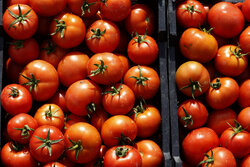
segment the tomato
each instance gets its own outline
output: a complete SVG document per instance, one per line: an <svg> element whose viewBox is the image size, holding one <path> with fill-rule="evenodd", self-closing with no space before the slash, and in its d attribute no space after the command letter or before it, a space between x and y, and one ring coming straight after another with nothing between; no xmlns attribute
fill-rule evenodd
<svg viewBox="0 0 250 167"><path fill-rule="evenodd" d="M7 0L7 6L10 6L16 4L24 4L29 5L29 0Z"/></svg>
<svg viewBox="0 0 250 167"><path fill-rule="evenodd" d="M104 167L142 167L142 159L140 154L137 149L133 147L128 145L123 145L125 146L115 146L109 149L106 153L104 157Z"/></svg>
<svg viewBox="0 0 250 167"><path fill-rule="evenodd" d="M130 40L127 51L129 59L134 63L136 64L145 65L149 65L153 63L158 57L159 48L155 40L151 37L145 34L146 35L138 35L138 33L136 33L136 37Z"/></svg>
<svg viewBox="0 0 250 167"><path fill-rule="evenodd" d="M249 53L250 51L250 47L249 43L250 39L250 26L247 26L241 33L239 39L239 44L242 49L243 53Z"/></svg>
<svg viewBox="0 0 250 167"><path fill-rule="evenodd" d="M34 131L34 132L30 140L29 147L30 145L30 150L32 157L33 157L40 162L45 163L49 162L54 161L60 157L64 150L65 143L64 141L64 137L61 131L57 128L54 126L44 125L39 127Z"/></svg>
<svg viewBox="0 0 250 167"><path fill-rule="evenodd" d="M56 92L59 85L59 81L58 74L56 70L52 65L45 61L41 60L34 60L25 66L20 75L19 80L19 84L21 84L25 86L31 93L34 100L39 101L45 101L52 97Z"/></svg>
<svg viewBox="0 0 250 167"><path fill-rule="evenodd" d="M87 64L89 60L89 56L81 52L75 51L72 52L68 53L65 57L64 56L60 62L59 62L57 70L58 72L60 83L61 83L65 86L68 87L73 83L79 80L85 79L87 76Z"/></svg>
<svg viewBox="0 0 250 167"><path fill-rule="evenodd" d="M64 135L65 137L66 149L67 147L66 155L72 162L79 163L86 163L91 161L97 158L101 144L101 137L97 129L88 123L81 122L79 123L74 124L67 129Z"/></svg>
<svg viewBox="0 0 250 167"><path fill-rule="evenodd" d="M246 69L248 65L248 59L246 55L247 54L243 54L240 47L239 46L231 45L224 45L218 49L217 55L215 57L214 61L216 70L223 74L223 75L230 76L237 76L244 72Z"/></svg>
<svg viewBox="0 0 250 167"><path fill-rule="evenodd" d="M48 102L49 103L55 104L59 106L63 111L65 113L69 112L69 110L68 110L66 105L65 98L66 90L60 89L54 94L54 96L49 99Z"/></svg>
<svg viewBox="0 0 250 167"><path fill-rule="evenodd" d="M100 105L101 101L101 89L97 84L90 80L84 79L86 80L81 80L74 83L67 89L65 97L66 105L69 110L74 114L81 116L85 116L95 110L96 106Z"/></svg>
<svg viewBox="0 0 250 167"><path fill-rule="evenodd" d="M33 60L37 59L39 54L39 46L37 42L34 38L29 38L31 39L21 40L13 40L10 44L8 48L8 53L11 59L17 64L21 65L25 65L32 61Z"/></svg>
<svg viewBox="0 0 250 167"><path fill-rule="evenodd" d="M176 72L176 83L178 88L181 92L187 96L192 97L194 98L203 94L209 89L210 83L210 77L208 72L206 68L201 64L195 61L188 61L179 66Z"/></svg>
<svg viewBox="0 0 250 167"><path fill-rule="evenodd" d="M202 163L202 167L221 167L236 167L236 161L232 152L227 149L223 147L216 147L207 152L204 157L203 162L202 160L199 164L201 165Z"/></svg>
<svg viewBox="0 0 250 167"><path fill-rule="evenodd" d="M220 145L228 149L233 153L236 158L242 158L246 156L250 153L250 143L249 145L250 137L250 133L244 130L242 126L236 121L235 122L235 127L232 127L227 129L221 134L220 139Z"/></svg>
<svg viewBox="0 0 250 167"><path fill-rule="evenodd" d="M124 77L124 83L132 89L137 99L138 99L142 98L146 100L147 99L153 98L158 91L159 89L160 84L160 80L159 76L156 71L152 68L147 66L141 66L137 65L139 66L134 66L129 69L126 73Z"/></svg>
<svg viewBox="0 0 250 167"><path fill-rule="evenodd" d="M65 133L68 128L72 125L79 122L88 122L87 118L85 117L81 117L77 115L73 114L68 114L66 115L65 116L64 126L63 129L63 133Z"/></svg>
<svg viewBox="0 0 250 167"><path fill-rule="evenodd" d="M191 165L196 166L197 166L200 161L202 161L203 157L204 157L204 153L208 152L209 150L219 146L219 138L215 132L211 129L206 127L202 127L194 130L189 133L188 134L185 138L182 143L182 148L185 160Z"/></svg>
<svg viewBox="0 0 250 167"><path fill-rule="evenodd" d="M81 44L85 38L86 28L84 23L80 17L76 15L68 13L62 13L55 18L54 21L51 22L49 31L53 41L59 46L63 48L72 48L77 46Z"/></svg>
<svg viewBox="0 0 250 167"><path fill-rule="evenodd" d="M210 107L211 107L214 109L223 109L230 106L238 99L239 95L239 87L237 83L233 78L227 77L221 77L213 80L209 89L206 93L206 101Z"/></svg>
<svg viewBox="0 0 250 167"><path fill-rule="evenodd" d="M120 33L119 29L115 24L110 21L102 20L97 20L90 26L86 32L86 39L85 41L88 47L92 52L97 53L108 52L112 52L115 50L119 43L120 39Z"/></svg>
<svg viewBox="0 0 250 167"><path fill-rule="evenodd" d="M234 120L237 119L237 114L230 108L224 108L226 109L216 110L215 110L209 113L207 124L207 128L208 127L212 129L216 132L219 137L223 131L230 127L228 124L229 122L229 124L234 126Z"/></svg>
<svg viewBox="0 0 250 167"><path fill-rule="evenodd" d="M22 86L18 84L9 84L4 87L1 93L1 104L4 110L12 115L16 115L20 113L28 113L30 110L32 106L32 97L30 93L27 89Z"/></svg>
<svg viewBox="0 0 250 167"><path fill-rule="evenodd" d="M112 53L106 52L102 53L98 53L92 56L89 60L87 66L87 70L89 78L95 82L99 84L108 85L114 84L121 80L122 78L123 72L121 68L123 66L121 61L119 58L119 57Z"/></svg>
<svg viewBox="0 0 250 167"><path fill-rule="evenodd" d="M102 128L102 127L105 121L109 118L109 114L103 109L98 109L93 113L91 115L91 125L93 125L100 133Z"/></svg>
<svg viewBox="0 0 250 167"><path fill-rule="evenodd" d="M241 166L239 167L248 167L250 164L250 155L246 156L241 162Z"/></svg>
<svg viewBox="0 0 250 167"><path fill-rule="evenodd" d="M51 162L46 164L42 167L65 167L65 165L58 162Z"/></svg>
<svg viewBox="0 0 250 167"><path fill-rule="evenodd" d="M222 37L227 38L231 38L237 36L242 31L244 26L245 20L244 16L239 8L233 4L229 2L221 2L217 3L209 10L207 18L209 23L210 27L214 28L213 31L216 34Z"/></svg>
<svg viewBox="0 0 250 167"><path fill-rule="evenodd" d="M27 114L23 113L21 113L11 118L8 122L7 127L7 131L10 138L15 141L21 144L25 144L29 143L29 141L34 131L38 126L38 124L36 120L31 116Z"/></svg>
<svg viewBox="0 0 250 167"><path fill-rule="evenodd" d="M240 111L239 115L238 113L238 117L237 119L238 121L246 131L250 132L250 118L249 120L250 116L250 107L247 107Z"/></svg>
<svg viewBox="0 0 250 167"><path fill-rule="evenodd" d="M23 4L16 4L6 8L8 9L4 12L2 20L3 22L3 27L6 33L12 38L18 40L22 40L30 38L34 35L37 30L38 24L38 17L34 11L30 6Z"/></svg>
<svg viewBox="0 0 250 167"><path fill-rule="evenodd" d="M132 6L130 14L128 16L125 21L125 27L129 34L133 34L136 30L137 33L141 35L146 33L146 31L148 35L152 35L155 29L155 15L151 8L150 8L144 4L136 4Z"/></svg>
<svg viewBox="0 0 250 167"><path fill-rule="evenodd" d="M10 59L12 58L8 58L6 62L4 68L5 66L5 70L8 80L13 83L18 83L19 74L20 74L23 68L23 66L21 65L19 65L13 62L14 61Z"/></svg>
<svg viewBox="0 0 250 167"><path fill-rule="evenodd" d="M57 67L62 58L65 56L68 51L67 49L61 48L55 45L51 40L46 40L48 41L44 41L41 45L41 50L39 54L39 59L49 62L51 64L57 69Z"/></svg>
<svg viewBox="0 0 250 167"><path fill-rule="evenodd" d="M135 122L129 117L124 115L117 115L111 117L105 121L102 127L101 132L102 139L105 145L109 147L117 145L124 142L127 144L129 144L125 142L130 142L134 140L136 138L137 134L137 126Z"/></svg>
<svg viewBox="0 0 250 167"><path fill-rule="evenodd" d="M33 9L38 15L43 16L49 17L50 16L54 16L60 13L66 6L66 4L67 0L38 0L40 1L34 0L29 0L30 5Z"/></svg>
<svg viewBox="0 0 250 167"><path fill-rule="evenodd" d="M203 31L196 28L187 28L183 33L180 38L179 45L182 55L190 60L199 61L197 62L204 63L208 62L211 60L215 57L218 49L218 44L215 38L207 30L203 29Z"/></svg>
<svg viewBox="0 0 250 167"><path fill-rule="evenodd" d="M208 118L208 112L206 108L203 103L198 100L191 99L187 99L189 100L186 100L180 104L177 111L178 113L179 122L186 128L189 129L195 129L200 127L203 126L206 122Z"/></svg>
<svg viewBox="0 0 250 167"><path fill-rule="evenodd" d="M100 7L100 0L68 0L67 2L70 10L74 13L78 15L79 16L86 17L90 17L96 14Z"/></svg>
<svg viewBox="0 0 250 167"><path fill-rule="evenodd" d="M96 167L100 166L98 167L102 166L103 167L104 163L104 156L108 149L105 145L101 145L101 147L99 153L98 158L90 162L85 164L84 167Z"/></svg>
<svg viewBox="0 0 250 167"><path fill-rule="evenodd" d="M143 140L136 142L135 146L137 150L138 150L141 155L142 159L142 167L161 167L163 160L163 154L161 149L154 141L150 140Z"/></svg>
<svg viewBox="0 0 250 167"><path fill-rule="evenodd" d="M104 18L105 18L112 21L116 21L116 22L124 20L129 14L131 10L131 1L129 0L106 0L101 4L100 9L102 14Z"/></svg>
<svg viewBox="0 0 250 167"><path fill-rule="evenodd" d="M237 81L239 85L242 85L244 81L249 79L250 73L250 66L248 65L247 69L242 73L238 76L237 75L235 79L237 80Z"/></svg>
<svg viewBox="0 0 250 167"><path fill-rule="evenodd" d="M2 147L1 152L1 159L2 165L10 167L21 167L25 166L30 167L35 167L37 166L37 162L36 161L31 155L28 147L26 146L23 147L19 146L18 146L12 142L8 142Z"/></svg>
<svg viewBox="0 0 250 167"><path fill-rule="evenodd" d="M126 72L127 72L130 67L130 63L127 57L121 54L116 54L120 59L122 63L123 67L123 76L124 76Z"/></svg>
<svg viewBox="0 0 250 167"><path fill-rule="evenodd" d="M241 107L241 108L250 107L250 92L248 91L250 88L250 79L248 79L244 81L240 86L239 95L238 102Z"/></svg>
<svg viewBox="0 0 250 167"><path fill-rule="evenodd" d="M242 10L243 15L244 15L247 22L250 22L250 12L249 14L250 6L250 1L248 0L244 0L246 1L243 1L241 10Z"/></svg>
<svg viewBox="0 0 250 167"><path fill-rule="evenodd" d="M179 25L186 28L195 27L197 28L201 26L205 23L207 14L205 9L203 5L198 1L194 0L186 0L179 4L178 5L176 8L176 18Z"/></svg>

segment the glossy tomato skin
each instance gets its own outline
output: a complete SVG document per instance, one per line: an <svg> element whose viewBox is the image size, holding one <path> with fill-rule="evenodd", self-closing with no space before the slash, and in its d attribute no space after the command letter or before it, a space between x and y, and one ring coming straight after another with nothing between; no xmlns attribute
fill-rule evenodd
<svg viewBox="0 0 250 167"><path fill-rule="evenodd" d="M218 44L216 40L212 35L197 28L187 28L182 34L180 38L179 45L182 55L190 60L197 61L201 63L205 63L211 61L216 55L218 48Z"/></svg>
<svg viewBox="0 0 250 167"><path fill-rule="evenodd" d="M248 167L250 164L250 155L246 156L241 162L241 166L239 167Z"/></svg>
<svg viewBox="0 0 250 167"><path fill-rule="evenodd" d="M214 28L213 31L216 34L222 37L227 38L231 38L237 36L242 30L244 26L245 19L244 16L239 8L233 4L229 2L220 2L218 3L217 3L209 10L207 19L208 19L209 26Z"/></svg>
<svg viewBox="0 0 250 167"><path fill-rule="evenodd" d="M192 131L185 137L182 143L182 147L185 160L186 160L190 165L197 166L199 162L203 159L204 155L204 153L208 152L211 149L219 146L219 138L215 132L211 129L206 127L201 127L203 128L199 128Z"/></svg>
<svg viewBox="0 0 250 167"><path fill-rule="evenodd" d="M16 20L10 13L8 10L5 11L3 15L3 27L6 33L12 38L18 40L22 40L30 38L34 35L37 30L38 22L38 17L35 12L31 8L30 6L24 4L20 4L19 7L20 5L22 15L23 15L29 11L31 9L31 11L24 17L29 19L26 20L22 22L24 23L18 23L20 22L15 23L11 28L9 28L12 22ZM19 13L18 4L16 4L9 7L7 8L14 13L14 14L19 15Z"/></svg>
<svg viewBox="0 0 250 167"><path fill-rule="evenodd" d="M29 0L7 0L7 6L10 6L16 4L24 4L29 5Z"/></svg>
<svg viewBox="0 0 250 167"><path fill-rule="evenodd" d="M90 123L91 121L91 125L93 125L101 134L101 130L104 123L109 117L109 115L104 109L100 108L98 109L93 113L92 112Z"/></svg>
<svg viewBox="0 0 250 167"><path fill-rule="evenodd" d="M72 114L65 115L65 121L63 129L63 133L65 133L68 128L72 125L79 122L86 122L87 124L88 120L86 117L81 117L77 115L70 113Z"/></svg>
<svg viewBox="0 0 250 167"><path fill-rule="evenodd" d="M30 93L26 88L21 85L17 84L10 84L6 86L5 86L2 91L1 94L1 104L5 111L11 114L12 115L16 115L20 113L27 113L29 112L31 108L33 103L32 101L32 97Z"/></svg>
<svg viewBox="0 0 250 167"><path fill-rule="evenodd" d="M249 53L250 51L250 47L249 43L250 39L250 26L246 27L241 33L239 39L239 43L241 48L243 52L244 53Z"/></svg>
<svg viewBox="0 0 250 167"><path fill-rule="evenodd" d="M238 100L238 104L242 107L240 108L250 107L250 92L246 90L249 90L250 88L250 79L248 79L244 81L243 82L240 86L240 91Z"/></svg>
<svg viewBox="0 0 250 167"><path fill-rule="evenodd" d="M244 129L250 133L250 119L249 121L250 115L250 107L247 107L243 109L243 111L242 109L238 115L237 120L242 126Z"/></svg>
<svg viewBox="0 0 250 167"><path fill-rule="evenodd" d="M51 162L46 164L42 167L65 167L65 165L58 162Z"/></svg>
<svg viewBox="0 0 250 167"><path fill-rule="evenodd" d="M117 54L116 52L117 57L118 56L122 63L123 67L123 78L125 74L127 72L130 67L130 63L128 58L124 55L122 54Z"/></svg>
<svg viewBox="0 0 250 167"><path fill-rule="evenodd" d="M201 26L205 23L207 14L205 9L203 5L198 1L194 0L186 0L188 1L184 1L177 6L176 11L176 15L177 21L179 25L185 28L195 27L197 28ZM188 10L188 7L192 7L193 5L193 9Z"/></svg>
<svg viewBox="0 0 250 167"><path fill-rule="evenodd" d="M250 6L250 1L249 0L245 0L242 5L242 9L241 7L242 12L245 17L246 21L249 22L250 20L250 12L249 14Z"/></svg>
<svg viewBox="0 0 250 167"><path fill-rule="evenodd" d="M133 147L128 145L123 145L125 146L115 146L111 148L105 153L104 160L104 167L142 167L142 160L141 156L139 152L136 148ZM128 149L125 155L121 156L117 156L117 151L115 150L119 149L119 148L124 150Z"/></svg>
<svg viewBox="0 0 250 167"><path fill-rule="evenodd" d="M15 141L21 144L25 144L29 143L29 141L35 129L38 128L38 124L36 120L31 116L27 114L23 113L21 113L11 118L8 122L7 127L7 131L10 138Z"/></svg>
<svg viewBox="0 0 250 167"><path fill-rule="evenodd" d="M39 101L45 101L52 97L56 92L58 88L59 84L59 81L58 74L55 68L49 63L45 61L41 60L34 60L25 66L21 73L19 77L19 84L24 84L30 81L24 77L27 77L32 78L33 75L35 79L36 79L38 83L34 83L34 87L28 85L24 85L29 91L31 88L31 93L34 100Z"/></svg>
<svg viewBox="0 0 250 167"><path fill-rule="evenodd" d="M5 70L8 80L12 82L13 83L18 83L18 79L21 72L23 68L23 66L21 65L16 64L13 60L10 59L12 58L8 58L6 62L5 63Z"/></svg>

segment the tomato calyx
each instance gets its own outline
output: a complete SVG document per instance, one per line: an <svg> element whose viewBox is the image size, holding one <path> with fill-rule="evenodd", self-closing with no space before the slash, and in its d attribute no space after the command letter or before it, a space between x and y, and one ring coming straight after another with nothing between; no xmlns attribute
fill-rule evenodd
<svg viewBox="0 0 250 167"><path fill-rule="evenodd" d="M72 146L67 149L70 150L75 150L75 159L76 161L81 150L83 150L82 143L80 140L76 142L71 140L68 136L69 141L71 142Z"/></svg>
<svg viewBox="0 0 250 167"><path fill-rule="evenodd" d="M62 140L64 139L52 140L50 140L50 129L48 129L48 132L46 138L44 139L40 137L36 136L35 137L39 140L43 142L43 144L41 144L38 148L37 146L36 150L46 147L47 147L49 154L49 156L52 156L52 150L51 145L55 144L61 141Z"/></svg>
<svg viewBox="0 0 250 167"><path fill-rule="evenodd" d="M124 147L118 147L115 149L116 155L117 157L121 158L126 156L128 151L129 151L129 148L127 148L123 146Z"/></svg>
<svg viewBox="0 0 250 167"><path fill-rule="evenodd" d="M34 131L34 129L29 127L28 125L24 125L24 127L22 128L15 128L13 129L20 130L21 131L21 135L23 138L24 139L30 138L29 137L30 134L29 131Z"/></svg>
<svg viewBox="0 0 250 167"><path fill-rule="evenodd" d="M116 137L117 141L118 139L119 141L118 145L129 145L133 146L135 144L130 138L126 136L122 133L121 132L121 137Z"/></svg>
<svg viewBox="0 0 250 167"><path fill-rule="evenodd" d="M221 87L221 83L219 78L217 78L215 83L211 83L210 86L214 89L219 89Z"/></svg>
<svg viewBox="0 0 250 167"><path fill-rule="evenodd" d="M38 84L40 80L41 79L36 79L34 75L34 74L31 73L31 78L26 76L21 73L20 74L21 76L28 80L28 82L21 84L23 85L30 86L29 89L30 93L34 88L35 93L36 91L36 89Z"/></svg>
<svg viewBox="0 0 250 167"><path fill-rule="evenodd" d="M204 28L200 30L208 34L211 34L211 31L215 28L211 28L208 30L205 29L207 28Z"/></svg>
<svg viewBox="0 0 250 167"><path fill-rule="evenodd" d="M197 91L197 89L201 92L202 92L201 85L199 82L200 81L193 81L190 79L189 78L190 84L181 88L180 89L180 90L188 88L191 88L192 98L195 99L194 93L196 89Z"/></svg>
<svg viewBox="0 0 250 167"><path fill-rule="evenodd" d="M56 31L50 34L50 35L54 35L58 32L60 32L61 38L65 37L64 36L66 27L67 27L64 20L59 20L55 19L56 23L57 23L56 26L57 27Z"/></svg>
<svg viewBox="0 0 250 167"><path fill-rule="evenodd" d="M133 38L133 39L135 42L140 44L144 42L146 43L150 43L150 41L145 39L147 35L147 30L143 36L138 34L135 30L135 32L136 38Z"/></svg>
<svg viewBox="0 0 250 167"><path fill-rule="evenodd" d="M143 77L142 72L140 65L138 65L139 73L139 77L134 76L130 76L129 78L133 78L137 80L136 84L142 85L145 86L145 84L146 86L145 81L150 80L146 77Z"/></svg>
<svg viewBox="0 0 250 167"><path fill-rule="evenodd" d="M88 118L89 117L90 119L92 112L93 114L96 110L96 107L94 102L93 102L87 105Z"/></svg>
<svg viewBox="0 0 250 167"><path fill-rule="evenodd" d="M15 142L10 142L9 145L10 148L16 152L20 151L25 147L21 144L19 144Z"/></svg>
<svg viewBox="0 0 250 167"><path fill-rule="evenodd" d="M211 155L210 157L207 153L203 154L207 157L207 159L202 161L197 165L199 166L203 164L207 164L206 165L205 167L208 167L209 165L214 163L213 152L211 149Z"/></svg>
<svg viewBox="0 0 250 167"><path fill-rule="evenodd" d="M88 3L87 0L84 0L84 2L82 6L81 7L82 12L81 16L84 16L85 12L85 10L87 10L89 14L90 12L90 6L96 4L97 2Z"/></svg>
<svg viewBox="0 0 250 167"><path fill-rule="evenodd" d="M23 40L16 40L15 42L11 42L8 44L13 45L14 45L16 50L17 50L24 47L23 42Z"/></svg>
<svg viewBox="0 0 250 167"><path fill-rule="evenodd" d="M8 29L10 29L12 27L16 29L16 26L15 28L14 24L19 23L24 24L24 20L25 22L29 17L26 16L31 12L32 9L28 10L25 14L22 14L21 8L19 4L18 3L18 8L19 12L18 15L14 14L9 8L8 10L10 15L16 19L10 24Z"/></svg>
<svg viewBox="0 0 250 167"><path fill-rule="evenodd" d="M54 52L56 48L56 47L49 39L48 44L48 46L44 48L40 48L43 50L47 51L47 55L48 55Z"/></svg>
<svg viewBox="0 0 250 167"><path fill-rule="evenodd" d="M233 51L231 47L230 48L231 53L237 58L238 58L238 59L243 57L244 56L248 55L248 53L242 54L244 53L240 53L242 52L242 48L241 50L239 43L238 45Z"/></svg>
<svg viewBox="0 0 250 167"><path fill-rule="evenodd" d="M45 116L48 118L56 117L60 117L61 116L54 114L60 109L56 109L56 110L52 112L51 105L49 105L49 109L45 111Z"/></svg>
<svg viewBox="0 0 250 167"><path fill-rule="evenodd" d="M183 107L182 106L183 112L184 110L185 116L181 118L183 119L181 120L185 121L185 123L184 127L192 126L193 124L193 122L192 115L188 114L187 110Z"/></svg>
<svg viewBox="0 0 250 167"><path fill-rule="evenodd" d="M110 91L106 91L102 93L102 95L107 94L111 94L113 96L117 95L118 93L119 95L122 87L122 82L116 90L115 86L111 86L111 90Z"/></svg>
<svg viewBox="0 0 250 167"><path fill-rule="evenodd" d="M106 72L107 66L108 65L104 65L104 61L102 60L100 60L101 64L93 64L98 67L97 68L96 70L92 70L91 73L92 74L89 76L94 76L100 73L103 74L104 74L105 70Z"/></svg>
<svg viewBox="0 0 250 167"><path fill-rule="evenodd" d="M13 87L10 87L11 91L12 92L8 94L14 98L19 96L19 90Z"/></svg>
<svg viewBox="0 0 250 167"><path fill-rule="evenodd" d="M143 113L144 113L145 109L146 111L147 106L146 102L143 98L141 101L140 99L140 104L138 105L134 108L133 107L133 112L135 115L134 120L135 122L138 116L138 114ZM145 108L144 106L145 104Z"/></svg>
<svg viewBox="0 0 250 167"><path fill-rule="evenodd" d="M95 38L99 39L106 33L106 29L105 29L102 31L98 28L95 29L97 30L91 29L91 32L93 32L93 35L89 38L87 39L89 40Z"/></svg>
<svg viewBox="0 0 250 167"><path fill-rule="evenodd" d="M193 14L195 12L203 13L201 11L195 8L194 9L194 5L191 5L191 6L187 4L186 6L188 7L184 8L180 8L186 10L190 13Z"/></svg>
<svg viewBox="0 0 250 167"><path fill-rule="evenodd" d="M107 5L107 1L109 0L102 0L99 2L103 3L107 8L108 6Z"/></svg>
<svg viewBox="0 0 250 167"><path fill-rule="evenodd" d="M235 126L234 128L230 123L227 122L227 124L231 127L234 132L230 137L230 139L239 133L245 130L242 126L238 121L234 120Z"/></svg>
<svg viewBox="0 0 250 167"><path fill-rule="evenodd" d="M103 167L104 165L104 158L98 158L94 164L94 167Z"/></svg>

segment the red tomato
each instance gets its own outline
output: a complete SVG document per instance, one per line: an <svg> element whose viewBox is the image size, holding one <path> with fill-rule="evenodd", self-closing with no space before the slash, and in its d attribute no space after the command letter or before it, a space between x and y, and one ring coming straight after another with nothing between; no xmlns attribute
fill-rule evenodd
<svg viewBox="0 0 250 167"><path fill-rule="evenodd" d="M6 86L5 86L2 91L1 94L1 104L5 111L11 114L12 115L16 115L20 113L28 113L30 110L32 106L32 97L30 93L27 89L22 86L18 84L10 84Z"/></svg>
<svg viewBox="0 0 250 167"><path fill-rule="evenodd" d="M38 22L38 18L36 14L32 9L30 6L22 4L16 4L11 6L4 12L2 20L3 22L3 27L6 33L12 38L18 40L22 40L30 38L34 35L37 30Z"/></svg>
<svg viewBox="0 0 250 167"><path fill-rule="evenodd" d="M51 162L46 164L42 167L65 167L65 165L58 162Z"/></svg>
<svg viewBox="0 0 250 167"><path fill-rule="evenodd" d="M106 152L108 149L105 145L101 145L101 147L99 153L98 158L90 162L85 164L84 167L94 167L101 166L103 167L104 165L104 156Z"/></svg>
<svg viewBox="0 0 250 167"><path fill-rule="evenodd" d="M101 132L102 127L105 121L109 118L109 114L103 109L98 109L93 113L91 115L91 125L92 125L96 128L97 128L98 131Z"/></svg>
<svg viewBox="0 0 250 167"><path fill-rule="evenodd" d="M25 66L21 73L20 77L19 78L19 84L23 84L31 93L34 100L39 101L45 101L51 98L56 92L59 85L59 81L58 74L56 70L52 65L45 61L41 60L34 60Z"/></svg>
<svg viewBox="0 0 250 167"><path fill-rule="evenodd" d="M101 132L102 139L105 145L109 147L117 145L121 142L125 142L126 145L127 143L126 142L130 142L134 140L136 138L137 134L137 126L135 122L129 117L124 115L117 115L111 117L105 121L102 127Z"/></svg>
<svg viewBox="0 0 250 167"><path fill-rule="evenodd" d="M229 2L221 2L217 3L209 10L207 19L210 26L210 27L214 28L213 31L216 34L222 37L227 38L231 38L237 36L242 31L244 26L245 20L244 16L239 8L233 4Z"/></svg>
<svg viewBox="0 0 250 167"><path fill-rule="evenodd" d="M206 93L206 101L210 107L211 107L214 109L223 109L230 106L238 99L239 95L239 87L237 83L233 78L227 77L221 77L213 80L209 89Z"/></svg>
<svg viewBox="0 0 250 167"><path fill-rule="evenodd" d="M186 0L179 4L178 5L176 8L176 15L177 21L179 25L186 28L195 27L197 28L201 26L205 23L207 14L205 9L203 5L198 1L194 0Z"/></svg>
<svg viewBox="0 0 250 167"><path fill-rule="evenodd" d="M244 15L247 22L250 22L250 12L249 14L250 6L250 0L245 0L244 2L243 0L242 9L241 7L242 12Z"/></svg>
<svg viewBox="0 0 250 167"><path fill-rule="evenodd" d="M126 72L127 72L130 67L130 63L127 57L121 54L116 54L120 59L122 63L123 67L123 76L124 76Z"/></svg>
<svg viewBox="0 0 250 167"><path fill-rule="evenodd" d="M185 101L180 104L177 111L178 113L179 122L186 128L189 129L195 129L200 127L204 125L206 122L208 118L208 112L206 108L203 104L203 103L197 100L190 99Z"/></svg>
<svg viewBox="0 0 250 167"><path fill-rule="evenodd" d="M109 149L106 153L104 157L104 167L142 167L142 160L141 156L139 152L136 148L133 147L128 145L123 145L125 146L115 146Z"/></svg>
<svg viewBox="0 0 250 167"><path fill-rule="evenodd" d="M16 4L24 4L29 5L29 0L7 0L7 6L10 6Z"/></svg>
<svg viewBox="0 0 250 167"><path fill-rule="evenodd" d="M39 55L39 46L37 42L34 38L28 38L30 39L22 40L13 40L10 44L8 48L8 53L11 59L17 64L21 65L25 65L32 61L33 60L37 59Z"/></svg>
<svg viewBox="0 0 250 167"><path fill-rule="evenodd" d="M80 17L76 15L68 13L63 13L59 15L51 22L50 27L50 31L49 31L53 41L59 46L63 48L72 48L77 46L81 44L85 38L86 28L84 23Z"/></svg>
<svg viewBox="0 0 250 167"><path fill-rule="evenodd" d="M239 167L248 167L250 164L250 155L246 156L241 162L241 166Z"/></svg>
<svg viewBox="0 0 250 167"><path fill-rule="evenodd" d="M68 114L70 115L65 115L65 120L64 124L63 133L65 133L68 128L72 125L79 122L86 122L87 124L88 120L86 117L81 117L77 115L73 114Z"/></svg>
<svg viewBox="0 0 250 167"><path fill-rule="evenodd" d="M40 162L46 163L49 162L57 160L60 157L64 150L65 143L64 141L64 137L61 131L57 128L53 126L45 125L38 127L34 132L30 140L29 147L30 145L30 150L32 157L33 157Z"/></svg>
<svg viewBox="0 0 250 167"><path fill-rule="evenodd" d="M244 81L240 86L238 102L241 107L241 108L250 107L250 92L247 90L250 90L250 79L248 79Z"/></svg>
<svg viewBox="0 0 250 167"><path fill-rule="evenodd" d="M69 111L67 108L65 100L65 97L66 91L62 89L59 89L55 94L53 97L48 100L48 103L56 104L57 105L62 109L64 113L68 113Z"/></svg>
<svg viewBox="0 0 250 167"><path fill-rule="evenodd" d="M14 61L10 59L12 58L8 58L5 64L5 69L7 77L12 83L18 83L18 79L21 72L23 68L24 67L13 62Z"/></svg>
<svg viewBox="0 0 250 167"><path fill-rule="evenodd" d="M240 35L239 40L239 44L244 54L245 53L249 53L250 51L250 44L249 46L250 38L250 26L248 26L248 27L244 29Z"/></svg>
<svg viewBox="0 0 250 167"><path fill-rule="evenodd" d="M238 115L237 121L238 119L238 121L246 131L250 132L250 107L247 107L243 109L243 111L242 109Z"/></svg>
<svg viewBox="0 0 250 167"><path fill-rule="evenodd" d="M30 142L29 141L34 131L38 126L38 124L36 120L31 116L27 114L22 113L15 116L8 121L7 127L7 131L10 138L15 141L22 144L26 144Z"/></svg>
<svg viewBox="0 0 250 167"><path fill-rule="evenodd" d="M203 128L199 128L192 131L186 136L182 143L182 148L185 160L191 165L196 166L198 165L201 160L202 162L203 156L204 158L204 153L208 152L209 150L219 146L219 139L216 133L211 129L206 127L201 127Z"/></svg>

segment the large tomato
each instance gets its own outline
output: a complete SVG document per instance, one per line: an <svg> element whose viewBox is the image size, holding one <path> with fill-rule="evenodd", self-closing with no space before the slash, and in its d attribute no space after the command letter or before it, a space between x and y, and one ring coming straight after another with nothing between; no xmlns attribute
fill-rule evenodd
<svg viewBox="0 0 250 167"><path fill-rule="evenodd" d="M239 8L233 4L229 2L220 2L218 3L217 3L209 10L207 19L208 19L209 26L213 28L213 32L218 35L225 38L232 38L238 35L242 31L244 26L245 20L244 16Z"/></svg>
<svg viewBox="0 0 250 167"><path fill-rule="evenodd" d="M4 13L3 18L3 27L5 31L10 37L15 39L18 40L22 40L30 38L34 35L37 30L38 22L38 18L36 14L33 9L29 6L24 4L16 4L9 7L8 8Z"/></svg>
<svg viewBox="0 0 250 167"><path fill-rule="evenodd" d="M66 114L65 116L65 120L63 129L63 133L65 133L68 128L72 125L79 122L88 122L88 119L86 117L82 117L74 114Z"/></svg>
<svg viewBox="0 0 250 167"><path fill-rule="evenodd" d="M179 66L176 72L176 83L178 88L181 92L187 96L192 97L194 98L203 94L209 89L210 83L210 77L207 69L201 64L195 61L188 61Z"/></svg>
<svg viewBox="0 0 250 167"><path fill-rule="evenodd" d="M243 108L248 107L250 107L250 92L247 90L250 90L250 79L245 80L240 86L240 89L238 101L239 105Z"/></svg>
<svg viewBox="0 0 250 167"><path fill-rule="evenodd" d="M242 109L238 115L237 119L238 121L246 131L250 132L250 118L249 120L250 116L250 107L247 107L243 109L243 111Z"/></svg>
<svg viewBox="0 0 250 167"><path fill-rule="evenodd" d="M11 114L12 115L16 115L20 113L28 113L32 106L32 97L29 91L21 85L17 84L10 84L6 86L5 86L2 91L1 94L1 104L5 111Z"/></svg>
<svg viewBox="0 0 250 167"><path fill-rule="evenodd" d="M239 44L242 49L243 53L249 53L250 51L250 43L249 45L250 41L250 26L248 26L248 27L244 29L240 35L239 40Z"/></svg>
<svg viewBox="0 0 250 167"><path fill-rule="evenodd" d="M56 92L59 85L59 81L58 74L55 68L49 63L45 61L41 60L34 60L25 66L20 75L19 80L19 84L21 84L25 86L31 93L34 100L39 101L45 101L52 97Z"/></svg>
<svg viewBox="0 0 250 167"><path fill-rule="evenodd" d="M190 60L199 61L197 62L204 63L208 62L211 60L215 57L218 49L218 44L216 40L209 32L204 29L203 30L203 31L197 28L187 28L183 33L180 38L179 44L180 50L183 55L184 56Z"/></svg>

